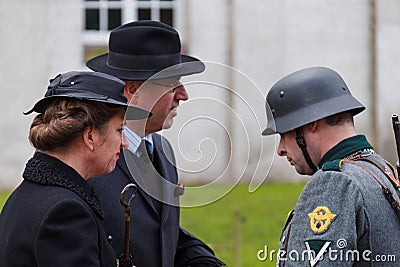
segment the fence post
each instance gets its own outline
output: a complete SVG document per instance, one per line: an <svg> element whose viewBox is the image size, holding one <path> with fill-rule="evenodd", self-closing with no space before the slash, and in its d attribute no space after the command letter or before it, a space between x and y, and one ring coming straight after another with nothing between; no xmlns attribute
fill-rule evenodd
<svg viewBox="0 0 400 267"><path fill-rule="evenodd" d="M242 236L242 225L245 220L245 219L241 214L239 210L234 211L234 244L233 251L234 267L241 267L241 256Z"/></svg>

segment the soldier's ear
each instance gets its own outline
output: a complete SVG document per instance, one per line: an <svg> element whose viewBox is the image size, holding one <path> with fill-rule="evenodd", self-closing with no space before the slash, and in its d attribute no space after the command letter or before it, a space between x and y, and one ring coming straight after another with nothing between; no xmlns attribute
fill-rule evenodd
<svg viewBox="0 0 400 267"><path fill-rule="evenodd" d="M306 125L308 126L306 126L309 131L314 133L315 132L317 131L319 125L319 121L316 121L312 122L308 124Z"/></svg>

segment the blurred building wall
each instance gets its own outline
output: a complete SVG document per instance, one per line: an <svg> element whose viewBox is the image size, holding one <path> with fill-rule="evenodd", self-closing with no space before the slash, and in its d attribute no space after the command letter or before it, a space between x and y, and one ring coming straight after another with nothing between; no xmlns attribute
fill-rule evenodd
<svg viewBox="0 0 400 267"><path fill-rule="evenodd" d="M60 72L81 67L82 51L80 42L82 15L80 0L40 0L36 1L26 0L1 0L0 5L0 50L2 54L0 58L0 79L1 83L0 95L2 111L0 117L1 126L0 151L0 190L14 186L21 181L21 175L25 164L34 151L28 140L29 127L34 115L24 116L22 112L29 110L37 99L43 96L48 84L48 80Z"/></svg>
<svg viewBox="0 0 400 267"><path fill-rule="evenodd" d="M231 179L239 181L254 179L259 183L268 175L267 179L284 180L295 180L300 178L284 159L274 156L278 139L273 137L261 137L260 133L266 125L264 99L270 87L281 77L300 68L317 65L330 67L342 74L353 94L368 107L372 101L369 94L370 56L369 44L370 32L369 24L370 8L369 1L361 0L270 0L266 1L226 0L179 0L179 30L183 43L184 51L205 61L207 65L207 72L201 75L184 78L191 100L181 105L174 127L163 132L175 147L181 179L186 182L209 182L218 177L221 182ZM21 180L21 176L25 163L34 152L27 139L29 125L34 115L22 116L45 91L49 80L58 73L74 69L84 69L82 36L83 20L82 0L1 0L0 5L0 52L0 70L2 111L0 115L1 129L0 148L0 190L16 186ZM391 129L390 118L393 113L400 113L398 86L399 82L400 36L400 2L396 0L377 0L377 92L379 137L375 144L379 151L393 162L395 158L394 138ZM359 131L371 135L370 115L368 110L356 117L356 124Z"/></svg>

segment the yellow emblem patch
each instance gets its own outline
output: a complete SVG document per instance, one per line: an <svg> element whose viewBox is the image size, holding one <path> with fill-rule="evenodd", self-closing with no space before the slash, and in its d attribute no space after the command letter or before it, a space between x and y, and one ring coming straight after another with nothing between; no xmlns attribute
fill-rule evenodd
<svg viewBox="0 0 400 267"><path fill-rule="evenodd" d="M308 216L310 219L310 226L312 231L319 234L325 232L328 228L333 220L335 219L337 215L330 212L329 208L324 206L317 206L319 207L315 208L313 212L308 214Z"/></svg>

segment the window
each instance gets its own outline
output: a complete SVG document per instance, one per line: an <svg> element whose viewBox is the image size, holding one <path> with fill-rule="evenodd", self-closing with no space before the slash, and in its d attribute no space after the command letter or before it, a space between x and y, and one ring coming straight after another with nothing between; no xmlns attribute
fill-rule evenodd
<svg viewBox="0 0 400 267"><path fill-rule="evenodd" d="M83 40L85 51L85 60L99 54L108 52L107 51L109 31L127 22L138 20L155 20L160 21L174 27L176 23L177 11L177 0L84 0L84 21L85 23L84 27Z"/></svg>

